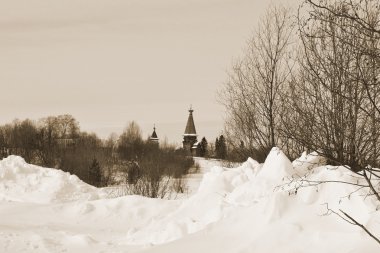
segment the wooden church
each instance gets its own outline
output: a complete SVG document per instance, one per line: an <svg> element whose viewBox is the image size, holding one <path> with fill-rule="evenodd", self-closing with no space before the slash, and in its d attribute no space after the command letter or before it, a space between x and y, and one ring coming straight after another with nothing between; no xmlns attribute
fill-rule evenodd
<svg viewBox="0 0 380 253"><path fill-rule="evenodd" d="M197 139L197 135L193 117L193 113L194 111L190 106L189 113L189 114L184 134L183 135L183 149L190 155L195 156L199 156L200 152L200 144Z"/></svg>
<svg viewBox="0 0 380 253"><path fill-rule="evenodd" d="M156 132L156 128L154 124L153 131L153 132L149 139L151 143L153 143L157 145L159 145L159 139Z"/></svg>

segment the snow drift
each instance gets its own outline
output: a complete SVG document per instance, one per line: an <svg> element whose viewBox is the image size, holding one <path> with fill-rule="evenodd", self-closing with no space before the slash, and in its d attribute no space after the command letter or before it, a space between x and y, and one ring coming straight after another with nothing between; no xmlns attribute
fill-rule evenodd
<svg viewBox="0 0 380 253"><path fill-rule="evenodd" d="M21 202L46 203L79 200L90 200L99 198L100 191L93 187L81 181L77 176L66 173L60 170L45 168L28 164L27 164L23 158L16 156L10 156L0 161L0 200L9 200Z"/></svg>
<svg viewBox="0 0 380 253"><path fill-rule="evenodd" d="M0 162L0 217L8 217L0 221L0 249L4 252L18 252L25 251L44 252L58 252L64 250L70 252L179 252L278 252L377 252L379 245L359 228L349 224L333 214L326 216L327 206L334 210L345 210L374 233L380 236L380 218L378 202L372 197L363 197L367 192L353 185L332 183L298 188L304 180L318 181L325 180L343 180L349 182L359 182L357 178L344 168L323 165L325 161L315 154L308 155L304 154L293 163L277 148L273 148L263 165L249 159L239 167L230 169L216 166L201 170L206 172L199 183L198 191L187 198L175 200L150 199L139 196L128 196L111 199L107 199L104 191L87 185L74 176L59 171L26 164L22 158L12 156Z"/></svg>

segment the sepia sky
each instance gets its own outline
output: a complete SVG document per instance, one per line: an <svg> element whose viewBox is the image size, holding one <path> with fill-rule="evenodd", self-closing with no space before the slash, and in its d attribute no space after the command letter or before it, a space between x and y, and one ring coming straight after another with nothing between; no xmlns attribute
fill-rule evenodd
<svg viewBox="0 0 380 253"><path fill-rule="evenodd" d="M194 119L198 134L212 140L223 131L224 108L217 102L216 92L226 79L226 73L235 57L240 55L260 16L269 2L261 0L111 0L0 0L0 125L9 122L16 118L22 119L27 118L36 119L50 115L71 114L79 121L82 130L94 132L104 138L113 132L120 133L130 120L135 120L142 128L145 136L151 133L154 122L160 138L167 137L170 142L181 143L190 104L194 107Z"/></svg>

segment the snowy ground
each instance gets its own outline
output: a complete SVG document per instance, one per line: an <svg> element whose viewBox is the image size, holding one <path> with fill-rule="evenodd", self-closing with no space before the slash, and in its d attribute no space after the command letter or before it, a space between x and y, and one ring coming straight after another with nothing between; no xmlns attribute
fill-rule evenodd
<svg viewBox="0 0 380 253"><path fill-rule="evenodd" d="M194 160L196 165L200 166L199 167L198 171L193 171L191 168L191 173L186 176L186 190L185 188L186 195L192 195L196 193L203 178L204 174L209 173L211 168L215 166L222 166L222 162L218 160L212 159L206 159L195 157Z"/></svg>
<svg viewBox="0 0 380 253"><path fill-rule="evenodd" d="M21 157L12 156L0 161L0 252L187 252L224 252L229 253L262 252L379 252L379 245L358 227L352 226L335 215L323 215L326 211L326 203L334 210L342 209L348 212L375 234L380 235L380 215L378 203L371 197L363 198L364 192L358 191L350 195L357 188L347 184L327 184L299 189L295 195L293 190L299 181L286 184L291 178L306 175L309 180L343 180L355 183L356 179L345 168L326 166L318 166L320 162L319 158L314 156L304 156L292 163L277 149L273 149L263 165L250 159L238 168L222 168L217 161L197 159L201 167L200 173L188 176L189 196L175 200L150 199L138 196L128 196L117 198L110 198L104 189L97 189L84 183L74 176L59 171L26 164Z"/></svg>

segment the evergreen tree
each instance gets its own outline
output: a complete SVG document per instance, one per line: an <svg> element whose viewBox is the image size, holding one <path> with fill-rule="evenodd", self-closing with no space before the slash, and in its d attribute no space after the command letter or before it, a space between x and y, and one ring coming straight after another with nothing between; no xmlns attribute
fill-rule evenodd
<svg viewBox="0 0 380 253"><path fill-rule="evenodd" d="M101 185L101 181L102 177L101 174L101 169L99 164L96 158L94 158L89 168L89 183L94 186L98 187Z"/></svg>
<svg viewBox="0 0 380 253"><path fill-rule="evenodd" d="M205 157L207 154L207 147L208 143L205 137L203 137L200 144L200 155L201 157Z"/></svg>
<svg viewBox="0 0 380 253"><path fill-rule="evenodd" d="M216 150L216 154L217 158L221 159L225 159L227 155L227 148L225 139L223 135L221 135L217 140L215 150Z"/></svg>
<svg viewBox="0 0 380 253"><path fill-rule="evenodd" d="M218 157L219 143L219 141L218 136L215 141L214 155L217 159Z"/></svg>

